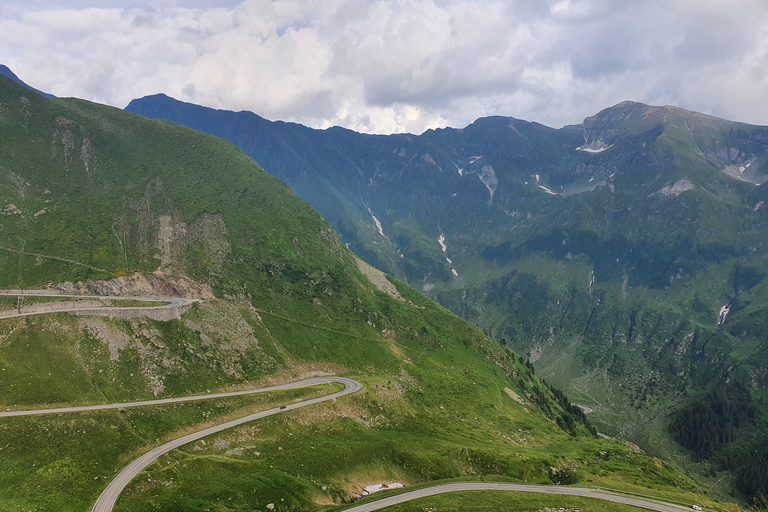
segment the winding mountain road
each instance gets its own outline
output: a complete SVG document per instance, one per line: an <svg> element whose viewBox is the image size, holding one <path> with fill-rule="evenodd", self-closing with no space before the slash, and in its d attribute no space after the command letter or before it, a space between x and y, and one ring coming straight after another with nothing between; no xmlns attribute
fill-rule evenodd
<svg viewBox="0 0 768 512"><path fill-rule="evenodd" d="M14 312L10 310L0 313L0 318L11 318L54 313L71 312L86 313L90 311L112 311L116 312L127 311L158 310L180 308L191 305L200 299L191 299L175 297L154 297L118 296L76 295L59 294L54 292L23 292L16 290L5 290L0 292L0 296L71 298L105 300L123 300L149 302L163 302L168 303L155 306L79 306L75 304L53 309L42 309L31 311Z"/></svg>
<svg viewBox="0 0 768 512"><path fill-rule="evenodd" d="M446 493L472 491L490 491L523 492L557 495L567 495L604 500L660 512L679 512L693 509L685 507L653 502L595 491L589 489L554 486L527 485L496 483L457 483L436 486L412 491L386 498L347 509L342 512L370 512L391 506L422 498Z"/></svg>
<svg viewBox="0 0 768 512"><path fill-rule="evenodd" d="M164 444L146 453L134 461L115 477L94 504L93 512L111 512L118 497L134 477L164 454L183 445L236 426L255 420L276 414L331 400L359 391L363 387L358 381L348 378L331 376L314 378L270 387L233 392L220 393L116 404L109 404L88 406L1 412L0 417L19 416L103 410L127 407L133 407L210 399L300 388L332 383L344 384L345 389L332 394L259 412L187 435Z"/></svg>
<svg viewBox="0 0 768 512"><path fill-rule="evenodd" d="M238 396L261 393L265 392L300 388L330 382L325 378L316 378L272 387L238 391L160 399L141 401L94 405L54 408L44 409L4 411L0 412L0 417L10 417L79 412L114 409L166 404ZM345 379L344 384L348 381L357 383L351 379ZM286 405L286 410L292 408Z"/></svg>
<svg viewBox="0 0 768 512"><path fill-rule="evenodd" d="M299 388L328 383L340 383L346 386L344 390L325 396L287 405L282 408L275 408L250 415L197 432L188 435L159 446L137 459L124 469L109 485L100 496L93 507L92 512L111 512L118 497L123 490L133 478L162 455L174 449L207 436L257 419L338 398L358 391L363 388L360 383L352 379L340 377L322 377L251 391L260 392Z"/></svg>
<svg viewBox="0 0 768 512"><path fill-rule="evenodd" d="M143 401L84 406L28 410L4 411L0 413L0 417L12 417L116 409L202 400L308 387L322 384L339 383L346 387L342 390L332 394L256 413L199 431L166 443L146 453L127 466L108 486L94 504L93 512L111 512L117 499L123 490L138 473L158 459L162 455L183 445L236 426L268 416L335 399L359 391L363 387L358 381L348 378L331 376L314 378L286 384L257 389ZM37 296L86 299L111 300L127 300L168 303L156 306L76 306L21 312L7 311L1 318L10 318L52 313L71 312L86 313L92 311L160 310L189 306L198 300L173 297L97 296L67 295L54 292L23 292L19 290L0 290L0 296Z"/></svg>
<svg viewBox="0 0 768 512"><path fill-rule="evenodd" d="M322 384L339 383L344 385L345 389L332 394L256 413L190 434L164 444L151 450L134 461L115 477L99 497L93 507L91 512L111 512L119 496L128 484L143 470L163 455L179 447L202 438L251 421L345 396L359 391L363 387L357 380L341 377L320 377L271 387L248 390L143 401L72 407L0 412L0 417L24 416L115 409L202 400L308 387ZM452 492L485 491L528 492L547 494L577 496L609 501L660 512L678 512L691 509L674 505L653 502L580 488L496 483L457 483L434 486L408 492L350 508L343 512L369 512L417 499ZM52 313L69 312L144 310L158 310L189 306L197 300L171 297L90 296L49 293L37 293L3 290L0 294L6 296L44 296L70 298L109 300L129 300L167 303L157 306L99 306L93 307L79 306L15 313L7 312L0 319Z"/></svg>

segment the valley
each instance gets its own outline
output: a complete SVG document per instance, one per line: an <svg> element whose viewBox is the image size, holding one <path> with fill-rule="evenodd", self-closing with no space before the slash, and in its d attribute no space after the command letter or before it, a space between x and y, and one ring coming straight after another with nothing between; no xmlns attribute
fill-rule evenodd
<svg viewBox="0 0 768 512"><path fill-rule="evenodd" d="M594 410L589 417L601 433L633 441L651 453L673 460L724 495L767 491L759 486L734 490L734 481L760 472L767 422L764 408L739 426L739 433L703 458L675 441L680 434L670 430L687 408L708 409L710 391L723 388L731 401L763 404L768 394L765 316L768 267L765 242L768 228L765 205L768 128L739 123L677 108L622 102L582 121L559 129L508 117L481 118L465 128L429 130L422 134L366 135L339 128L315 130L297 124L269 121L251 113L213 110L158 95L132 100L126 110L154 118L161 118L232 141L316 208L350 249L374 266L405 281L533 362L538 375L563 388L573 400ZM738 463L755 457L751 468Z"/></svg>
<svg viewBox="0 0 768 512"><path fill-rule="evenodd" d="M400 482L408 486L457 480L608 487L721 509L728 507L670 463L650 456L627 441L597 438L587 418L557 387L540 380L527 360L402 282L360 262L316 211L232 144L195 131L81 100L44 98L0 76L0 226L0 288L14 291L51 290L81 302L85 296L112 297L109 311L60 312L0 318L0 409L15 411L130 403L217 394L220 398L110 409L0 418L0 510L34 510L89 511L113 479L133 461L172 440L286 405L286 411L217 432L161 455L125 487L113 510L265 510L337 510L352 503L367 485ZM230 394L312 379L354 379L362 391L295 410L292 405L341 391L336 384L243 395ZM162 305L146 306L147 298L185 299L184 311L153 317ZM21 309L65 301L63 297L27 297ZM18 311L19 297L7 296L3 310ZM151 308L126 315L134 306Z"/></svg>

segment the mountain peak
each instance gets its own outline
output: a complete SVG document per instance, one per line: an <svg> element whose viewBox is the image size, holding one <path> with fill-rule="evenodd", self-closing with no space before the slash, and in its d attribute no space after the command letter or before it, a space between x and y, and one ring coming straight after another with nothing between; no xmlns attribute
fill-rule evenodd
<svg viewBox="0 0 768 512"><path fill-rule="evenodd" d="M602 110L596 114L585 119L584 124L609 120L618 121L622 120L629 121L635 121L647 119L654 123L665 123L670 115L680 116L686 119L704 120L718 122L731 122L715 116L686 109L681 107L668 105L662 106L654 106L627 100L619 103L613 106Z"/></svg>
<svg viewBox="0 0 768 512"><path fill-rule="evenodd" d="M611 107L605 108L596 114L585 119L584 124L599 122L612 121L629 120L637 117L646 115L651 110L660 108L637 102L627 100L619 103Z"/></svg>
<svg viewBox="0 0 768 512"><path fill-rule="evenodd" d="M43 96L51 98L55 97L55 96L41 91L30 86L24 82L8 67L6 65L0 64L0 75L4 76L29 89Z"/></svg>

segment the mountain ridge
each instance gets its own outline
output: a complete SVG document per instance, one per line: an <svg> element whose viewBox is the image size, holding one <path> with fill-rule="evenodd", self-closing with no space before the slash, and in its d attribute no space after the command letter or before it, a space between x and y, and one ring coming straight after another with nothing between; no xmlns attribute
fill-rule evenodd
<svg viewBox="0 0 768 512"><path fill-rule="evenodd" d="M0 225L0 286L7 288L48 288L118 290L145 288L169 290L183 279L186 288L207 291L183 316L163 319L73 316L63 313L0 320L0 404L16 409L131 401L241 389L296 380L318 373L352 375L365 386L365 392L218 435L164 456L126 489L117 505L128 510L230 508L256 509L283 499L285 507L314 510L346 503L373 481L421 482L459 478L617 485L633 492L650 488L667 497L712 502L672 465L647 456L628 443L596 439L583 414L560 390L541 381L526 360L398 280L379 275L374 283L324 220L281 181L267 174L233 144L183 127L77 99L47 99L0 76L0 130ZM0 509L86 510L124 463L191 429L325 393L325 388L264 397L232 398L215 402L1 420ZM16 297L0 299L5 311L23 307ZM24 298L27 305L48 302L51 297Z"/></svg>
<svg viewBox="0 0 768 512"><path fill-rule="evenodd" d="M0 64L0 75L4 76L29 89L45 97L54 98L55 96L41 91L30 86L24 82L8 67L6 65Z"/></svg>
<svg viewBox="0 0 768 512"><path fill-rule="evenodd" d="M768 184L768 127L733 122L675 107L657 107L625 101L573 125L557 129L501 116L482 118L461 129L445 128L416 135L370 136L347 131L317 130L261 120L256 131L248 133L246 122L233 134L225 110L210 118L199 107L174 101L176 116L167 118L231 140L316 207L352 250L374 266L410 283L463 318L476 323L536 362L539 372L595 409L593 417L601 428L626 437L659 454L681 449L667 442L676 411L705 398L708 390L737 381L749 388L757 401L766 396L768 359L761 348L762 328L748 327L768 303L765 293ZM743 443L730 443L711 459L713 474L759 445L755 440L768 418L759 414ZM153 101L135 99L128 109L141 114Z"/></svg>

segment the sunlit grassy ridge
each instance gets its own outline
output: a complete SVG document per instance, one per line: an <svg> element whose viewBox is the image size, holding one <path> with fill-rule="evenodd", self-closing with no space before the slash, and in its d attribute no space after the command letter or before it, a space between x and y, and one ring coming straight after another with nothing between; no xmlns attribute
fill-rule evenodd
<svg viewBox="0 0 768 512"><path fill-rule="evenodd" d="M622 443L595 439L579 419L562 407L521 358L482 332L398 281L392 281L402 300L381 291L359 272L353 257L319 215L230 144L189 130L83 101L44 99L0 78L0 268L0 287L27 288L153 272L158 279L188 276L211 287L217 299L200 302L178 320L73 317L65 314L0 320L0 407L21 408L101 403L259 387L319 372L351 375L365 384L364 393L258 422L169 454L134 482L117 506L124 510L246 510L270 504L308 510L340 504L365 485L393 479L412 484L436 479L498 475L519 481L606 481L632 489L651 487L670 495L691 496L698 488L673 468L633 451ZM154 445L210 423L315 394L305 390L261 397L117 411L0 420L0 510L87 510L115 472Z"/></svg>

